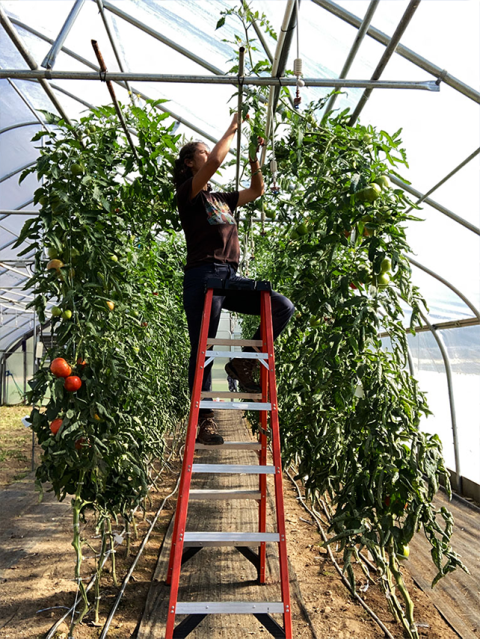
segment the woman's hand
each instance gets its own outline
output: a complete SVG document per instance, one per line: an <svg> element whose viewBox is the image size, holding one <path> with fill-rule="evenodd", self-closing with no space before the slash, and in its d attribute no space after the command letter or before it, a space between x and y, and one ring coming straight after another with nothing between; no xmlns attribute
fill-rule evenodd
<svg viewBox="0 0 480 639"><path fill-rule="evenodd" d="M229 127L229 131L235 132L238 128L239 124L239 121L238 112L236 113L234 113L232 121Z"/></svg>

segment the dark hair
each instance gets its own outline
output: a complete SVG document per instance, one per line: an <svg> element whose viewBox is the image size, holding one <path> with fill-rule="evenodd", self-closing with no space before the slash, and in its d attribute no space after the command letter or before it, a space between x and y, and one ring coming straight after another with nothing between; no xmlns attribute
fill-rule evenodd
<svg viewBox="0 0 480 639"><path fill-rule="evenodd" d="M190 167L185 164L185 160L192 159L199 145L201 144L206 146L202 141L194 141L188 143L181 148L179 156L175 161L173 175L173 183L178 190L179 186L193 175Z"/></svg>

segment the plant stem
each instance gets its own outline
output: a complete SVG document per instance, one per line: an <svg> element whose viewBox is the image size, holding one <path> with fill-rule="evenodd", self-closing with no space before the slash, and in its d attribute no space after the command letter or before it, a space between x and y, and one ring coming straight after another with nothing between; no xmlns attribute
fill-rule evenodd
<svg viewBox="0 0 480 639"><path fill-rule="evenodd" d="M83 618L88 611L89 607L87 592L81 576L81 566L83 558L82 553L82 542L80 534L80 513L84 503L81 497L84 475L84 471L81 471L79 480L77 484L77 488L74 499L72 500L73 520L73 537L72 546L74 547L76 554L75 579L82 598L84 603L83 611L82 609L77 620L72 619L70 630L70 635L73 635L73 630L76 625L81 622Z"/></svg>
<svg viewBox="0 0 480 639"><path fill-rule="evenodd" d="M112 531L111 521L109 517L107 521L107 526L110 543L110 551L112 566L112 575L114 586L118 587L118 582L116 574L116 553L113 534Z"/></svg>
<svg viewBox="0 0 480 639"><path fill-rule="evenodd" d="M99 616L100 594L100 581L102 572L103 560L105 555L106 547L106 537L107 537L105 529L105 519L102 519L101 526L101 549L99 555L97 559L97 565L95 587L95 623L99 623Z"/></svg>
<svg viewBox="0 0 480 639"><path fill-rule="evenodd" d="M414 605L405 586L403 579L403 576L400 570L394 553L392 552L389 556L389 566L391 571L394 576L402 596L405 602L406 610L406 618L408 621L408 627L406 627L406 623L404 617L402 620L403 624L410 636L414 639L419 639L417 630L413 616Z"/></svg>
<svg viewBox="0 0 480 639"><path fill-rule="evenodd" d="M125 525L126 545L126 558L128 558L130 554L130 538L131 534L130 531L130 527L128 519L125 518Z"/></svg>

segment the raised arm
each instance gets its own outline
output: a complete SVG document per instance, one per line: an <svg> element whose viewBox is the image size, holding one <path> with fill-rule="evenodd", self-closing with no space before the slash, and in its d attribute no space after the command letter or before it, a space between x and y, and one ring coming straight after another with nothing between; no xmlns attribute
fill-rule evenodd
<svg viewBox="0 0 480 639"><path fill-rule="evenodd" d="M192 185L191 197L193 198L204 188L223 162L230 148L238 126L238 118L236 113L230 125L225 133L210 153L204 145L195 151L196 155L191 161L194 174Z"/></svg>
<svg viewBox="0 0 480 639"><path fill-rule="evenodd" d="M237 206L241 206L258 198L264 193L264 184L260 164L257 158L258 148L254 158L249 158L251 173L251 183L249 188L239 192L239 197ZM263 144L263 139L259 138L259 143Z"/></svg>

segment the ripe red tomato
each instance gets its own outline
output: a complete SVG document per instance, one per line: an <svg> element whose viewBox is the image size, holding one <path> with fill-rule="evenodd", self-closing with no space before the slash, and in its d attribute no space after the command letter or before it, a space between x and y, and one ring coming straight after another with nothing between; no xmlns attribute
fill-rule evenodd
<svg viewBox="0 0 480 639"><path fill-rule="evenodd" d="M64 384L65 390L66 390L70 392L75 392L79 390L79 389L82 385L81 379L77 376L73 375L74 376L70 376L65 379L65 386Z"/></svg>
<svg viewBox="0 0 480 639"><path fill-rule="evenodd" d="M55 435L58 432L62 425L63 421L62 419L57 418L51 422L50 427L51 432Z"/></svg>
<svg viewBox="0 0 480 639"><path fill-rule="evenodd" d="M55 358L52 362L50 366L50 370L54 376L67 378L71 374L72 370L70 366L64 358Z"/></svg>

